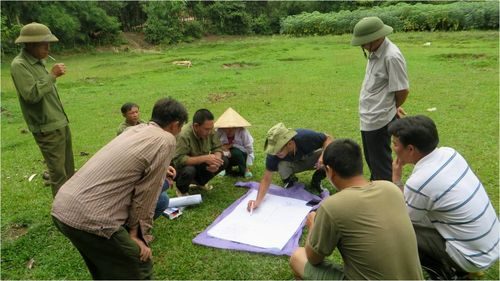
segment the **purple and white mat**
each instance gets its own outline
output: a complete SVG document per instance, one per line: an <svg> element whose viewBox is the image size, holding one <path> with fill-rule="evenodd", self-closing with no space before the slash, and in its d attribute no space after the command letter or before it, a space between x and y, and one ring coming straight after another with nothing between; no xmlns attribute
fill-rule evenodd
<svg viewBox="0 0 500 281"><path fill-rule="evenodd" d="M246 197L253 190L258 190L259 183L255 182L237 182L235 185L239 187L245 187L250 189L247 193L242 196L222 212L222 214L207 228L193 239L193 243L206 246L224 249L229 249L277 255L286 255L290 256L297 247L300 239L305 221L305 218L296 231L282 249L270 248L263 248L250 245L217 238L208 235L208 232L231 213ZM287 189L274 185L269 186L268 194L292 198L307 201L314 200L320 200L329 196L329 192L327 190L323 191L320 197L305 190L304 185L297 182L293 187ZM312 209L315 209L320 205L318 204Z"/></svg>

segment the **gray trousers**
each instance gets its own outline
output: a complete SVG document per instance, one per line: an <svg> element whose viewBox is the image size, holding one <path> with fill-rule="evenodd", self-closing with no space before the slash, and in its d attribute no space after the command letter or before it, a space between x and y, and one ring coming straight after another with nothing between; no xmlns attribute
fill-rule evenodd
<svg viewBox="0 0 500 281"><path fill-rule="evenodd" d="M307 155L297 161L280 161L278 165L278 172L282 180L288 179L291 176L297 173L309 170L316 170L316 167L315 167L322 152L322 149L319 149Z"/></svg>
<svg viewBox="0 0 500 281"><path fill-rule="evenodd" d="M68 125L62 128L47 132L33 133L33 135L40 149L46 163L50 177L50 182L52 189L52 194L54 198L58 190L74 173L74 162L71 138L71 133Z"/></svg>

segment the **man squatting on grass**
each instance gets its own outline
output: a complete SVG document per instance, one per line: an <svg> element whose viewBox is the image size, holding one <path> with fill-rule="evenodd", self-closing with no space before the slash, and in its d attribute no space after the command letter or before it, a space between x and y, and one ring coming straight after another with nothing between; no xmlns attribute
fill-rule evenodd
<svg viewBox="0 0 500 281"><path fill-rule="evenodd" d="M363 52L368 59L365 75L360 93L359 106L360 125L364 156L371 173L370 180L392 180L392 165L391 136L387 132L387 125L398 117L405 115L404 111L401 107L409 93L409 84L405 60L398 47L385 37L393 31L392 27L386 25L377 17L368 17L362 19L355 25L351 44L355 46L361 46ZM365 50L370 53L367 57Z"/></svg>
<svg viewBox="0 0 500 281"><path fill-rule="evenodd" d="M322 156L324 148L332 141L332 138L326 134L306 129L299 129L293 130L285 127L284 123L278 123L268 131L264 149L267 154L266 161L266 168L262 179L259 185L258 194L256 200L249 200L247 207L248 211L258 208L264 199L271 183L273 172L278 172L284 183L286 188L293 186L297 180L295 173L311 170L315 170L311 180L310 188L321 193L321 180L325 178L325 173L322 167Z"/></svg>
<svg viewBox="0 0 500 281"><path fill-rule="evenodd" d="M419 262L416 238L411 222L407 213L403 196L397 186L387 181L367 181L363 175L363 163L361 150L358 144L348 139L339 139L330 143L323 154L323 162L328 180L337 189L336 193L323 201L317 212L311 212L307 218L308 236L306 240L305 248L299 248L291 255L290 264L296 277L302 279L325 280L339 280L343 279L362 280L386 279L411 280L423 279L422 270ZM329 263L324 258L332 254L335 248L339 249L344 262L344 267Z"/></svg>
<svg viewBox="0 0 500 281"><path fill-rule="evenodd" d="M68 119L63 107L55 84L57 79L66 73L66 66L62 63L54 64L49 73L45 67L45 60L49 54L49 43L59 41L45 25L34 22L23 26L15 43L25 43L19 55L15 57L11 64L11 75L16 88L22 113L25 120L45 160L49 173L49 182L51 186L53 198L59 189L74 173L74 163L70 128Z"/></svg>
<svg viewBox="0 0 500 281"><path fill-rule="evenodd" d="M208 109L200 109L194 114L192 123L185 126L177 139L178 143L173 161L174 166L177 170L176 185L176 192L178 196L183 196L188 195L190 185L194 184L198 187L208 190L214 188L207 184L215 175L226 169L228 162L227 157L223 156L222 145L214 130L214 116Z"/></svg>
<svg viewBox="0 0 500 281"><path fill-rule="evenodd" d="M133 126L115 138L100 150L68 181L62 186L54 200L52 211L53 220L56 226L73 244L81 254L91 274L93 279L152 279L152 252L148 245L152 238L150 234L155 206L171 160L174 155L176 143L175 137L181 130L188 117L187 111L182 104L170 98L166 98L155 102L150 123Z"/></svg>
<svg viewBox="0 0 500 281"><path fill-rule="evenodd" d="M401 178L402 174L402 167L407 164L415 165L412 173L404 185L404 195L410 217L413 223L417 238L420 260L422 265L433 279L439 278L444 280L456 278L461 279L473 278L475 274L468 274L485 270L497 261L499 256L499 222L495 211L483 186L466 161L454 148L444 147L437 148L439 141L436 125L431 119L425 116L414 116L397 120L389 125L389 132L392 136L393 148L397 157L393 163L393 181L402 188Z"/></svg>

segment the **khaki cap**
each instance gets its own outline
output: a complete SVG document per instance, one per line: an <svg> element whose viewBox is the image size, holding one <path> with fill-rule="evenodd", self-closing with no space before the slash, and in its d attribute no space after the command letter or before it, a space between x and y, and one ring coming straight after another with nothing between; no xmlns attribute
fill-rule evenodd
<svg viewBox="0 0 500 281"><path fill-rule="evenodd" d="M252 125L240 115L233 109L230 106L217 120L214 124L215 129L216 128L230 128L245 127L249 127Z"/></svg>
<svg viewBox="0 0 500 281"><path fill-rule="evenodd" d="M21 43L26 43L47 42L57 42L59 41L57 37L53 35L48 27L44 25L39 23L33 22L22 27L21 32L20 30L20 35L15 41L16 44Z"/></svg>
<svg viewBox="0 0 500 281"><path fill-rule="evenodd" d="M353 37L351 41L351 45L356 46L360 46L371 42L388 35L393 32L393 28L387 25L385 25L381 19L377 17L366 17L362 19L355 25L353 33Z"/></svg>
<svg viewBox="0 0 500 281"><path fill-rule="evenodd" d="M267 136L264 149L267 154L276 155L297 133L295 130L288 128L287 129L283 123L278 123L271 128L267 133Z"/></svg>

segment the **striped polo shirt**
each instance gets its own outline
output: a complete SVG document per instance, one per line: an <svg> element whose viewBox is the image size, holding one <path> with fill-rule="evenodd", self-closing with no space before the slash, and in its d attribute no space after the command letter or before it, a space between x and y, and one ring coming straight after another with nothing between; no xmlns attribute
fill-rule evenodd
<svg viewBox="0 0 500 281"><path fill-rule="evenodd" d="M499 251L499 222L495 211L481 182L471 169L465 159L454 149L446 147L442 147L435 150L417 162L411 175L405 185L404 193L410 217L413 223L435 228L446 241L446 251L455 262L468 272L473 272L487 268L498 259Z"/></svg>

